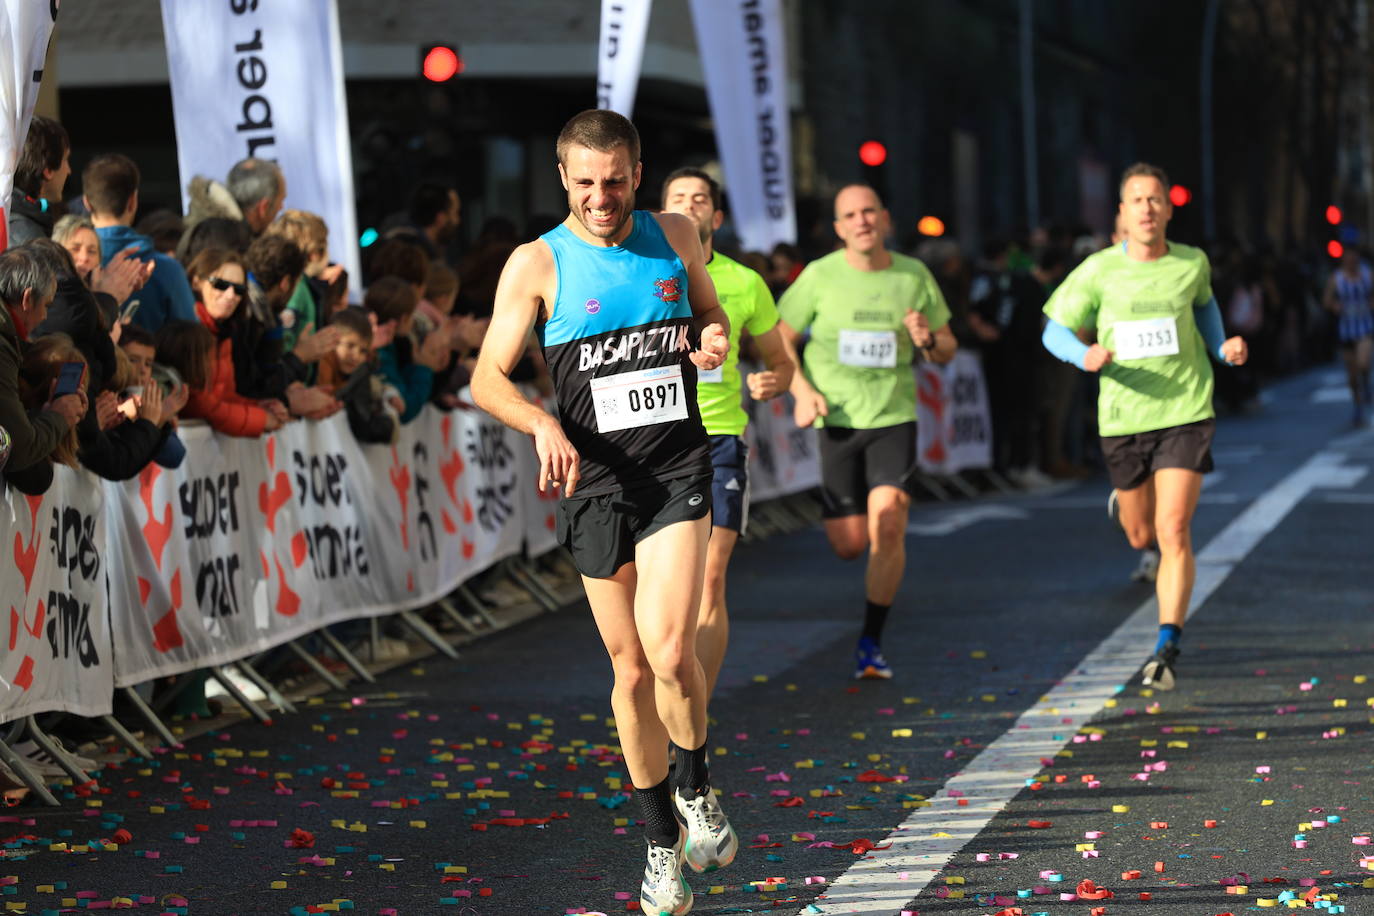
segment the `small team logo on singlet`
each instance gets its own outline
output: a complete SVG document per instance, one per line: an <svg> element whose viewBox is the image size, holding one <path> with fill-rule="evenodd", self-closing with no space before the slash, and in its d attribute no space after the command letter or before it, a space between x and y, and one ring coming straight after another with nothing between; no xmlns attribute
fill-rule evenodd
<svg viewBox="0 0 1374 916"><path fill-rule="evenodd" d="M701 494L693 494L688 500L688 505L694 507L699 505L703 502L703 498Z"/></svg>
<svg viewBox="0 0 1374 916"><path fill-rule="evenodd" d="M657 279L654 282L655 289L654 296L665 302L678 302L681 296L680 278L673 277L666 279Z"/></svg>
<svg viewBox="0 0 1374 916"><path fill-rule="evenodd" d="M600 304L598 300L593 298L587 300L584 307L587 313L593 315L597 314L600 310Z"/></svg>

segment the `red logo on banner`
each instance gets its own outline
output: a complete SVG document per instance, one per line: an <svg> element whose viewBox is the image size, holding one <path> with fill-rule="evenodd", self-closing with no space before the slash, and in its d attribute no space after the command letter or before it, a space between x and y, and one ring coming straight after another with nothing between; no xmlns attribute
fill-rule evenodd
<svg viewBox="0 0 1374 916"><path fill-rule="evenodd" d="M291 543L293 565L300 569L306 558L308 550L308 545L304 532L297 532L293 537Z"/></svg>
<svg viewBox="0 0 1374 916"><path fill-rule="evenodd" d="M440 473L451 502L455 506L459 505L456 493L456 481L463 472L464 464L460 451L453 447L451 436L451 417L445 417L442 422L442 430L444 447L453 449L447 458L441 460L439 466Z"/></svg>
<svg viewBox="0 0 1374 916"><path fill-rule="evenodd" d="M26 655L17 673L13 678L13 683L26 691L31 687L33 680L34 661L32 657Z"/></svg>
<svg viewBox="0 0 1374 916"><path fill-rule="evenodd" d="M398 497L401 513L400 531L402 540L403 549L409 550L408 535L408 497L411 480L410 472L408 467L400 463L397 449L393 446L391 450L393 459L393 465L389 472L390 479Z"/></svg>
<svg viewBox="0 0 1374 916"><path fill-rule="evenodd" d="M275 514L291 499L291 489L288 475L283 471L277 471L274 487L269 491L266 481L259 485L259 506L264 516L267 531L275 532Z"/></svg>
<svg viewBox="0 0 1374 916"><path fill-rule="evenodd" d="M474 543L466 539L462 539L461 546L462 554L465 559L469 559L473 556L475 548Z"/></svg>
<svg viewBox="0 0 1374 916"><path fill-rule="evenodd" d="M456 534L458 529L456 524L448 513L446 509L441 509L441 517L444 530L450 535Z"/></svg>
<svg viewBox="0 0 1374 916"><path fill-rule="evenodd" d="M45 618L45 608L41 599L37 605L37 613L33 624L29 625L17 609L11 607L9 643L9 651L14 652L17 646L19 631L22 623L23 629L27 631L33 639L42 639L42 629Z"/></svg>
<svg viewBox="0 0 1374 916"><path fill-rule="evenodd" d="M934 420L935 437L926 450L925 457L933 464L942 464L946 458L943 429L944 409L941 378L934 373L922 372L918 383L918 395L920 402L931 410Z"/></svg>
<svg viewBox="0 0 1374 916"><path fill-rule="evenodd" d="M139 475L141 498L147 512L148 519L142 529L146 541L151 549L156 567L161 570L163 550L170 537L173 526L172 520L173 510L170 501L165 507L162 521L159 521L153 506L153 486L161 471L161 467L151 461Z"/></svg>
<svg viewBox="0 0 1374 916"><path fill-rule="evenodd" d="M24 577L25 585L25 595L27 596L36 566L38 551L37 542L38 510L42 500L42 496L26 496L31 512L31 531L29 544L27 549L23 548L23 542L21 536L16 532L14 544L15 561Z"/></svg>
<svg viewBox="0 0 1374 916"><path fill-rule="evenodd" d="M171 581L170 588L172 606L153 626L154 639L153 648L159 652L166 652L184 646L184 640L179 628L176 614L182 603L181 572L178 568Z"/></svg>
<svg viewBox="0 0 1374 916"><path fill-rule="evenodd" d="M277 613L288 617L296 615L300 608L300 597L287 585L280 562L274 555L273 559L276 566L277 575L280 582L280 589L276 609Z"/></svg>

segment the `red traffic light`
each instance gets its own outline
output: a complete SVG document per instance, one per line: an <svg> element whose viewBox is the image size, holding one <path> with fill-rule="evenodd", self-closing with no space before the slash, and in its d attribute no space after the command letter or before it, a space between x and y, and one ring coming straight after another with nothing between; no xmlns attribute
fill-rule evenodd
<svg viewBox="0 0 1374 916"><path fill-rule="evenodd" d="M1344 248L1340 241L1332 240L1327 243L1327 252L1330 257L1334 259L1340 259L1344 253Z"/></svg>
<svg viewBox="0 0 1374 916"><path fill-rule="evenodd" d="M859 147L859 157L864 164L870 166L878 166L883 164L887 157L887 151L884 145L877 141L866 141Z"/></svg>
<svg viewBox="0 0 1374 916"><path fill-rule="evenodd" d="M1176 207L1180 207L1189 203L1192 198L1192 193L1187 187L1180 184L1175 184L1170 188L1169 195L1171 203Z"/></svg>
<svg viewBox="0 0 1374 916"><path fill-rule="evenodd" d="M437 46L430 49L425 55L422 68L423 75L428 79L435 82L445 82L463 71L463 61L451 47Z"/></svg>
<svg viewBox="0 0 1374 916"><path fill-rule="evenodd" d="M1326 208L1325 217L1328 223L1334 226L1341 223L1343 216L1341 209L1335 205L1331 205Z"/></svg>

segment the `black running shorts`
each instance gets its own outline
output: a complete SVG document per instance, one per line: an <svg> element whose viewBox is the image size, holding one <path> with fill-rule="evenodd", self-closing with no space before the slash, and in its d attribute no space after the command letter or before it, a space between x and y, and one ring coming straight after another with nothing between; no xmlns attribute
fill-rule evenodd
<svg viewBox="0 0 1374 916"><path fill-rule="evenodd" d="M634 545L673 523L700 519L710 514L712 507L712 476L708 474L667 480L626 492L609 493L581 499L576 498L560 500L557 515L557 541L570 551L575 566L582 575L592 578L608 578L625 564L634 561Z"/></svg>
<svg viewBox="0 0 1374 916"><path fill-rule="evenodd" d="M866 514L868 494L873 488L885 485L907 490L910 479L916 468L916 423L910 422L894 426L871 429L856 429L824 426L819 431L823 510L824 517L833 518Z"/></svg>
<svg viewBox="0 0 1374 916"><path fill-rule="evenodd" d="M1112 485L1119 490L1131 490L1144 484L1156 469L1179 468L1206 474L1214 469L1211 449L1215 428L1215 419L1209 418L1197 422L1136 434L1101 438L1101 447Z"/></svg>

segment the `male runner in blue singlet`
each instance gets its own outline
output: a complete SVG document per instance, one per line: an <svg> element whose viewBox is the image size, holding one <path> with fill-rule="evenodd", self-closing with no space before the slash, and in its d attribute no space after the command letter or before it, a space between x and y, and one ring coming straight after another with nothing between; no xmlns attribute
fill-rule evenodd
<svg viewBox="0 0 1374 916"><path fill-rule="evenodd" d="M540 483L564 488L558 516L558 538L572 553L614 670L612 706L627 765L644 818L649 853L640 895L644 913L681 916L692 908L692 893L680 874L683 860L699 872L732 862L739 842L709 784L705 747L707 690L694 645L710 526L712 469L696 396L696 372L720 367L728 351L728 319L716 300L695 224L683 216L634 211L634 194L641 180L638 133L629 121L611 111L593 110L578 114L565 125L556 142L560 176L568 195L570 215L558 228L514 250L499 280L493 315L471 386L477 404L514 429L533 435L540 462ZM508 379L536 326L556 390L560 415L556 419L529 401ZM668 785L668 739L677 746L675 785Z"/></svg>

